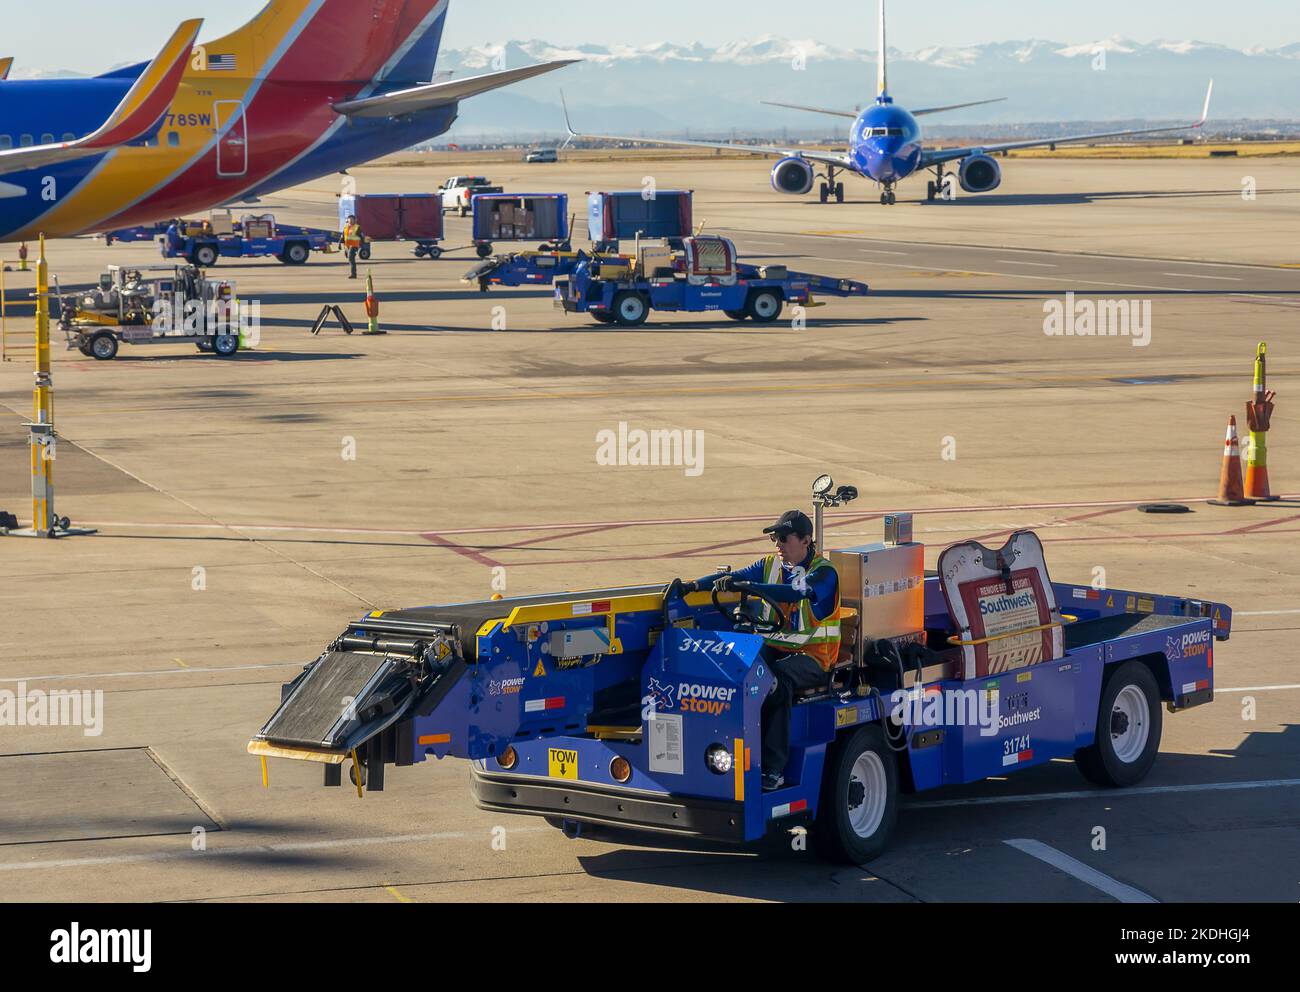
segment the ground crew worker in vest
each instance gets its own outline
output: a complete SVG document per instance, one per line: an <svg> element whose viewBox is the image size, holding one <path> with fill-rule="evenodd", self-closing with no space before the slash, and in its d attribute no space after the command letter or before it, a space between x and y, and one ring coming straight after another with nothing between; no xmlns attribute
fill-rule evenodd
<svg viewBox="0 0 1300 992"><path fill-rule="evenodd" d="M762 655L777 680L762 709L762 778L764 791L778 790L784 783L784 770L788 760L791 712L796 691L826 685L840 650L840 593L837 572L830 562L816 552L813 524L806 514L792 509L764 531L776 545L776 552L735 573L717 573L692 582L673 581L684 593L714 589L721 591L748 589L760 592L779 603L788 604L780 633L764 634L765 645ZM771 610L765 606L762 612L770 618Z"/></svg>
<svg viewBox="0 0 1300 992"><path fill-rule="evenodd" d="M350 215L345 225L342 238L344 248L348 255L351 268L349 279L357 279L357 261L364 239L361 229L354 215Z"/></svg>

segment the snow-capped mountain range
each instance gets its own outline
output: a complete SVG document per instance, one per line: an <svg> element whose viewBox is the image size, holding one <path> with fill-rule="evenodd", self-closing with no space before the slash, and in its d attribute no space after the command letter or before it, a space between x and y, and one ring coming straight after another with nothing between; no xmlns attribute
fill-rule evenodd
<svg viewBox="0 0 1300 992"><path fill-rule="evenodd" d="M447 49L439 57L438 70L468 75L550 59L580 58L580 65L466 102L453 136L558 133L563 129L558 93L564 89L579 129L639 135L694 134L839 134L848 122L764 106L759 101L772 100L851 110L874 98L875 51L834 46L825 42L765 36L716 46L664 42L618 45L560 45L538 39ZM977 124L1012 125L1030 122L1189 120L1198 115L1208 79L1217 80L1211 120L1300 120L1300 42L1242 50L1203 41L1138 41L1114 37L1076 45L1046 40L1016 40L958 47L940 45L909 52L891 49L891 89L897 102L912 108L999 97L1007 102L925 119L927 126ZM12 78L68 76L66 71L34 72L19 61Z"/></svg>

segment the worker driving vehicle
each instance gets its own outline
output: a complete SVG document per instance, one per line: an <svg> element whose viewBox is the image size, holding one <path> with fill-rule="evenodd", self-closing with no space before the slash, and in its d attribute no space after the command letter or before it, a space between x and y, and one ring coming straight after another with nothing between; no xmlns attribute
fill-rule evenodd
<svg viewBox="0 0 1300 992"><path fill-rule="evenodd" d="M782 788L789 751L791 711L795 692L824 685L840 649L840 592L837 571L815 546L813 521L801 511L791 509L765 531L776 546L776 552L736 572L719 572L691 582L673 581L667 592L748 591L787 607L779 618L766 602L761 608L763 617L780 629L763 634L765 644L762 655L777 680L762 709L762 785L765 792Z"/></svg>

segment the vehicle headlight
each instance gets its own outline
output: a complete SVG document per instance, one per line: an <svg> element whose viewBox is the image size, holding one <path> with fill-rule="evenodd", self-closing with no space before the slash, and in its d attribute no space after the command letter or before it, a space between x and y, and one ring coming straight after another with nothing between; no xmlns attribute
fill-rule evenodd
<svg viewBox="0 0 1300 992"><path fill-rule="evenodd" d="M706 763L709 769L716 774L725 775L732 771L734 763L733 756L727 748L720 744L713 744L706 750Z"/></svg>

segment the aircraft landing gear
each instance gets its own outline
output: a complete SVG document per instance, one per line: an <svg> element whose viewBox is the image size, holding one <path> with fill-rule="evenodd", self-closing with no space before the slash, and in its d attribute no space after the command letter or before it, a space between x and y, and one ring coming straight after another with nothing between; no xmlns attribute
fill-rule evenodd
<svg viewBox="0 0 1300 992"><path fill-rule="evenodd" d="M927 191L927 201L932 202L940 198L945 198L947 176L942 165L936 167L936 180L928 182Z"/></svg>
<svg viewBox="0 0 1300 992"><path fill-rule="evenodd" d="M890 187L886 187L885 192L882 192L880 201L883 206L891 206L896 204L896 195L891 185Z"/></svg>
<svg viewBox="0 0 1300 992"><path fill-rule="evenodd" d="M827 204L833 195L837 203L843 203L845 198L844 183L836 181L836 169L828 165L824 183L822 182L819 191L820 203Z"/></svg>

